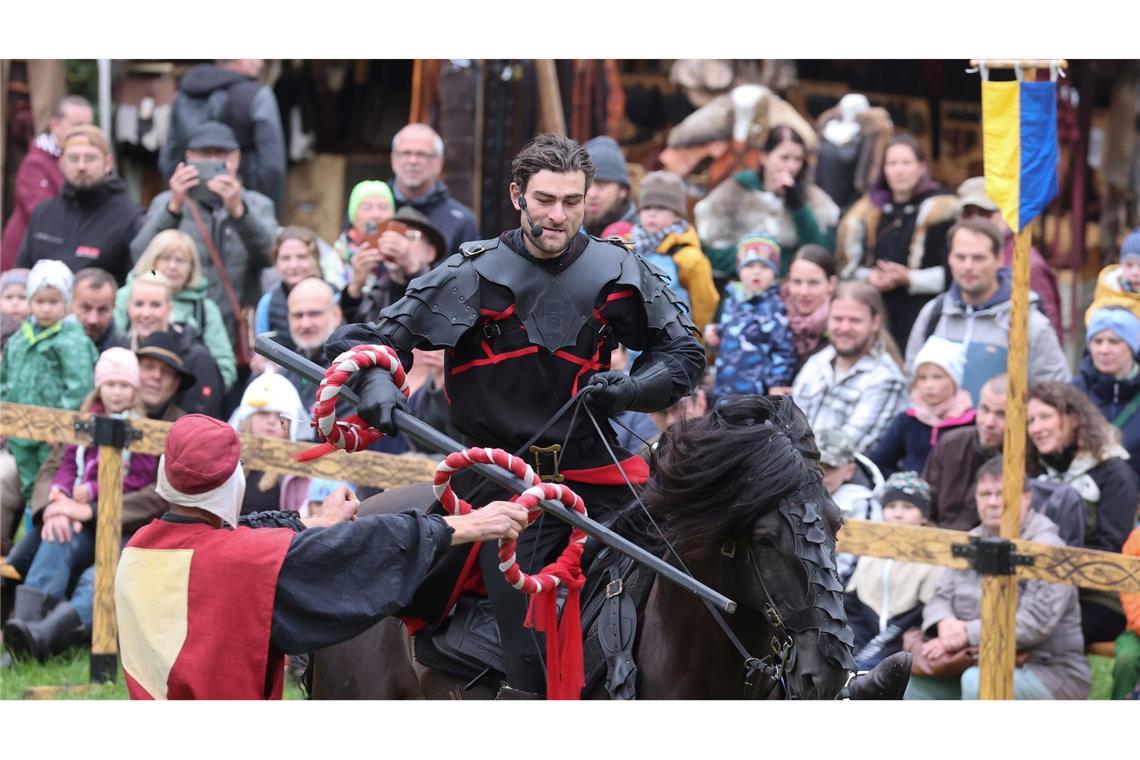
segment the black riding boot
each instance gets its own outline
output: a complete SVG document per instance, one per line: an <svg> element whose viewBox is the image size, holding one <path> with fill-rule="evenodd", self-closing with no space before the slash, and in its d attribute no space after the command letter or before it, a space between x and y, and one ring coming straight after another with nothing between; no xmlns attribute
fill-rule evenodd
<svg viewBox="0 0 1140 760"><path fill-rule="evenodd" d="M62 652L85 637L86 631L76 610L67 602L60 602L39 622L30 622L11 618L4 627L4 641L6 649L15 656L30 655L42 663L54 655Z"/></svg>
<svg viewBox="0 0 1140 760"><path fill-rule="evenodd" d="M50 599L48 595L38 590L21 584L15 590L13 609L4 627L6 651L0 661L0 668L11 667L13 647L8 638L8 624L14 622L35 623L41 621L50 607Z"/></svg>
<svg viewBox="0 0 1140 760"><path fill-rule="evenodd" d="M887 657L867 673L852 677L840 696L845 696L853 700L901 700L908 684L911 672L912 656L910 652L902 651Z"/></svg>

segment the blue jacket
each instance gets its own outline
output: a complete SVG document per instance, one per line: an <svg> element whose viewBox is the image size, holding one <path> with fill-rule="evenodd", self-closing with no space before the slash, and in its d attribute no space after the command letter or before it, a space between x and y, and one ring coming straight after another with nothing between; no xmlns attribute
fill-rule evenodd
<svg viewBox="0 0 1140 760"><path fill-rule="evenodd" d="M1086 353L1082 359L1078 373L1072 379L1072 384L1084 392L1103 414L1110 423L1114 423L1133 399L1140 393L1140 375L1128 379L1118 380L1097 370L1093 364L1090 356ZM1124 447L1130 455L1129 464L1140 478L1140 407L1117 425L1121 432Z"/></svg>
<svg viewBox="0 0 1140 760"><path fill-rule="evenodd" d="M763 395L775 386L791 386L796 362L792 332L788 322L786 308L779 294L779 287L775 283L762 293L748 297L738 282L731 282L726 289L718 325L719 342L716 364L715 396L719 399L736 395Z"/></svg>
<svg viewBox="0 0 1140 760"><path fill-rule="evenodd" d="M894 418L871 452L870 457L885 478L898 471L923 472L927 460L940 434L951 429L973 424L975 410L971 409L960 417L944 421L937 429L917 419L911 407Z"/></svg>

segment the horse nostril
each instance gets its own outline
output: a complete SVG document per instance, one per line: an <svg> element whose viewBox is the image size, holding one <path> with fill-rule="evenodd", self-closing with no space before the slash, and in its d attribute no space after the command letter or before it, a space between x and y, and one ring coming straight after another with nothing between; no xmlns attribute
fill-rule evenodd
<svg viewBox="0 0 1140 760"><path fill-rule="evenodd" d="M815 687L813 675L810 673L805 673L802 678L802 682L803 696L806 698L814 698L815 694Z"/></svg>

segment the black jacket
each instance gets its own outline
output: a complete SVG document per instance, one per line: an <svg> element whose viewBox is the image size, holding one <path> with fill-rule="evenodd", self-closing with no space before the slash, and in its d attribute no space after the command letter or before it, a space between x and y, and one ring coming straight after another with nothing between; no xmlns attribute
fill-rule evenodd
<svg viewBox="0 0 1140 760"><path fill-rule="evenodd" d="M127 196L124 182L116 177L112 177L94 188L77 189L66 183L57 197L41 204L33 211L15 267L30 268L41 259L62 260L73 272L92 266L107 270L122 286L132 265L129 244L141 226L144 213L142 208Z"/></svg>
<svg viewBox="0 0 1140 760"><path fill-rule="evenodd" d="M201 64L189 68L179 81L179 91L173 106L168 136L158 156L159 170L164 178L170 177L178 163L183 160L190 133L201 123L212 120L224 123L232 129L241 148L239 174L244 187L270 197L278 213L282 213L285 193L286 159L284 136L277 102L272 90L246 75L226 70L212 64Z"/></svg>
<svg viewBox="0 0 1140 760"><path fill-rule="evenodd" d="M185 371L195 376L197 382L175 395L175 404L187 414L202 414L223 420L225 388L221 373L200 334L192 325L175 323L171 325L170 331L179 339L179 351ZM131 336L121 333L116 345L133 351Z"/></svg>
<svg viewBox="0 0 1140 760"><path fill-rule="evenodd" d="M438 264L451 255L458 252L460 245L465 242L479 240L480 236L474 212L464 204L452 198L445 183L439 180L425 196L417 198L406 198L397 190L396 180L392 179L389 183L398 208L409 206L424 214L445 239L448 250L439 252L433 265Z"/></svg>

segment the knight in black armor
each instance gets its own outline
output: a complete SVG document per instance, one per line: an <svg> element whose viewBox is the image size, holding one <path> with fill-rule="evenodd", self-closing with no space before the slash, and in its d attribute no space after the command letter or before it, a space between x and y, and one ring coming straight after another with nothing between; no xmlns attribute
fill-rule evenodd
<svg viewBox="0 0 1140 760"><path fill-rule="evenodd" d="M462 432L465 444L502 448L514 453L545 426L563 405L586 385L600 386L586 400L625 474L636 485L649 477L644 461L619 447L607 417L629 409L646 412L665 409L695 389L705 368L705 354L689 316L668 285L666 277L620 243L591 238L582 229L586 195L596 170L586 150L568 138L546 133L533 139L513 160L510 198L520 215L520 225L494 239L467 243L435 269L410 283L403 298L383 311L375 323L342 326L324 347L327 360L362 342L387 344L396 349L406 370L412 365L412 348L445 349L445 389L454 428ZM588 415L562 415L523 454L545 480L563 481L583 497L592 518L601 519L630 500L629 489ZM502 695L539 694L546 688L541 661L542 635L522 627L528 599L507 584L498 568L497 546L488 543L480 553L480 564L499 627L507 670ZM371 368L358 380L361 418L387 434L394 434L393 411L406 403L386 371ZM552 561L566 544L570 527L557 519L542 517L520 536L517 553L522 570L533 573ZM641 353L628 374L609 370L610 353L620 343ZM462 471L452 481L457 493L467 499L479 478ZM510 497L501 489L482 487L474 505Z"/></svg>

